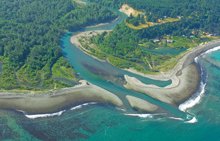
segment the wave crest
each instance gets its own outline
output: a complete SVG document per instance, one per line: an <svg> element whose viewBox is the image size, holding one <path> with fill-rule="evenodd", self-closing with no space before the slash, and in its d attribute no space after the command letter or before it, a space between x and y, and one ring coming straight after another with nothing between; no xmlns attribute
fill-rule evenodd
<svg viewBox="0 0 220 141"><path fill-rule="evenodd" d="M26 117L30 119L45 118L49 117L60 116L65 112L67 111L65 110L64 110L57 112L53 113L39 114L30 115L26 114L26 112L25 111L17 110L18 112L22 112L25 116ZM91 102L89 103L85 103L71 108L70 110L74 110L82 108L84 106L93 105L98 103L95 102Z"/></svg>

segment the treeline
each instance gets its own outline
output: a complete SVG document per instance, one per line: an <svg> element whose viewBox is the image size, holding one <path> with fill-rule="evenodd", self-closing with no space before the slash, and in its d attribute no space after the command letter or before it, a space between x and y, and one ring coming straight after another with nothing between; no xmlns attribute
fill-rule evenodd
<svg viewBox="0 0 220 141"><path fill-rule="evenodd" d="M203 30L214 34L220 34L220 24L218 24L220 21L220 9L219 0L183 0L130 0L117 0L113 1L105 0L89 0L101 3L102 5L116 7L114 8L119 8L121 5L126 3L135 8L136 9L143 11L147 18L147 21L154 22L155 22L159 19L166 17L171 17L175 18L177 17L181 17L183 18L182 22L188 22L188 27L186 28L190 28L193 26L197 29ZM194 26L195 22L198 25ZM182 28L184 27L179 27Z"/></svg>
<svg viewBox="0 0 220 141"><path fill-rule="evenodd" d="M174 49L186 48L191 45L195 46L210 39L201 37L204 33L218 35L220 34L220 5L216 4L219 0L191 0L193 1L185 0L186 1L178 0L157 0L159 1L151 0L120 0L116 1L100 0L101 5L117 8L126 3L135 9L143 11L144 14L136 17L128 17L126 21L117 26L111 33L104 33L99 36L91 38L91 42L97 45L98 50L99 50L105 54L107 54L107 58L110 62L119 67L126 68L132 67L143 72L151 71L158 71L165 68L172 67L175 63L175 57L178 57L178 54L165 54L163 50L172 51L166 48L172 47ZM126 23L130 23L136 26L142 24L146 24L146 22L150 22L157 23L152 26L140 28L139 30L133 29ZM180 18L174 22L160 23L157 21L160 19L167 19L165 17ZM161 53L155 53L162 49ZM186 40L189 44L185 45ZM95 0L89 0L94 2ZM176 38L176 42L173 38ZM165 62L169 62L166 65Z"/></svg>
<svg viewBox="0 0 220 141"><path fill-rule="evenodd" d="M60 46L60 37L68 30L74 30L89 25L101 22L106 22L112 20L117 17L112 12L105 8L94 4L84 5L79 5L71 0L52 0L48 1L42 0L0 0L0 61L3 65L3 71L0 75L0 89L26 88L26 85L20 85L20 81L26 83L34 88L41 81L41 88L52 88L55 82L52 78L52 74L51 69L56 62L62 57L62 52Z"/></svg>

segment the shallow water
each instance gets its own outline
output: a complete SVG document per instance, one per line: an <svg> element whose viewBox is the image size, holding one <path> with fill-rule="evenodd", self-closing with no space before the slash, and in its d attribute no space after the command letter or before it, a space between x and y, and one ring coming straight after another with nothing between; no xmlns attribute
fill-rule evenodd
<svg viewBox="0 0 220 141"><path fill-rule="evenodd" d="M26 117L21 113L12 111L0 111L0 140L4 140L8 139L15 140L82 140L98 141L101 140L108 141L123 140L121 141L150 140L156 141L167 140L183 141L190 140L197 141L218 140L220 136L220 95L219 91L220 87L220 68L215 62L220 62L220 51L217 51L199 58L199 62L206 74L205 77L207 77L206 82L205 92L199 104L187 111L196 118L197 122L195 120L191 120L192 123L186 123L185 121L189 115L180 111L176 108L160 102L145 95L139 93L124 89L120 82L125 74L137 77L146 83L152 83L161 86L166 86L171 82L163 82L147 79L137 75L123 71L112 66L107 63L100 62L88 56L83 53L69 42L71 32L62 38L63 51L70 62L82 78L87 80L114 93L123 99L127 94L139 97L161 106L164 110L163 114L155 115L138 115L136 112L129 109L126 100L124 100L127 109L118 109L109 105L89 104L82 105L77 108L68 109L59 116L55 116L31 119ZM117 22L100 27L88 28L84 30L105 29L111 29L124 18L122 17ZM95 68L98 73L93 73Z"/></svg>

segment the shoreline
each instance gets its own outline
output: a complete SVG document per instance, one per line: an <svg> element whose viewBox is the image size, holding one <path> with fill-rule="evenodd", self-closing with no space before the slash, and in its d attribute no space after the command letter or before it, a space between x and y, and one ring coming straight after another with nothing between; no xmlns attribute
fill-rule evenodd
<svg viewBox="0 0 220 141"><path fill-rule="evenodd" d="M141 75L152 79L159 80L169 80L169 76L172 81L172 83L166 87L162 88L154 85L147 85L138 80L138 79L127 76L125 76L125 77L127 84L124 85L126 88L134 90L148 95L158 100L175 106L183 104L183 102L187 102L199 89L201 86L201 72L202 74L199 64L196 63L195 59L200 56L204 54L210 50L215 50L212 48L219 48L220 44L220 40L216 40L201 46L199 46L188 52L182 57L177 65L173 69L168 72L163 74L153 75L147 75L139 73Z"/></svg>
<svg viewBox="0 0 220 141"><path fill-rule="evenodd" d="M192 94L193 94L197 91L200 84L200 71L196 65L197 64L191 64L191 65L187 67L182 70L182 73L179 77L178 75L179 83L177 86L170 88L163 88L152 85L148 85L143 83L137 79L133 77L128 77L130 76L125 75L125 79L127 83L123 86L127 88L127 89L131 89L147 95L160 101L176 106L182 103L192 96Z"/></svg>
<svg viewBox="0 0 220 141"><path fill-rule="evenodd" d="M66 107L80 104L90 102L94 102L107 104L111 104L117 107L123 106L123 102L115 95L110 92L95 85L91 84L84 80L81 80L81 84L74 87L69 88L65 88L57 90L39 91L31 91L27 90L21 91L0 91L0 105L1 109L11 109L24 111L30 114L53 113L63 109ZM168 72L154 75L143 74L131 69L127 70L132 72L152 79L159 80L172 80L172 84L164 88L171 90L178 87L184 83L179 83L183 80L186 80L187 77L183 78L180 78L184 72L188 72L184 75L192 74L192 70L199 75L198 69L195 64L189 68L190 64L194 63L194 58L199 55L215 47L220 45L220 40L216 40L204 45L195 48L189 51L180 59L178 63L173 69ZM200 78L196 74L192 77L195 83L189 93L183 97L175 95L164 94L163 98L158 98L158 94L154 95L155 92L163 91L165 89L154 85L146 85L141 82L135 78L130 79L127 75L127 85L125 85L126 88L135 90L146 94L146 91L138 87L140 86L149 89L148 91L154 91L150 95L155 98L167 103L175 105L180 104L180 102L183 102L189 98L198 87ZM102 60L92 55L87 52L82 48L78 38L85 34L91 34L90 36L95 34L99 34L106 31L109 32L112 30L96 30L92 31L82 32L71 37L71 43L75 45L85 53L90 56L101 61L105 61L107 60ZM195 80L195 75L197 77ZM190 68L194 67L194 69ZM128 82L131 81L132 83Z"/></svg>
<svg viewBox="0 0 220 141"><path fill-rule="evenodd" d="M207 51L218 46L220 46L220 39L216 40L214 40L202 45L200 45L184 53L180 59L179 58L178 62L174 67L174 68L166 72L161 72L157 74L144 74L135 70L131 68L129 69L124 69L127 71L155 80L164 81L171 80L172 82L171 84L167 86L162 88L158 86L151 84L147 85L138 80L138 79L127 76L125 76L125 81L126 79L127 84L124 85L125 88L137 91L141 93L143 93L156 99L169 104L177 106L181 104L186 101L193 96L193 94L197 92L200 86L200 80L201 82L200 73L201 73L198 64L195 64L195 63L194 59L198 56ZM100 59L86 51L82 46L80 42L79 43L79 38L87 36L87 38L90 37L86 34L90 33L94 33L92 35L96 34L96 35L101 33L105 31L106 30L96 30L94 31L84 32L80 34L72 36L71 39L71 43L75 45L85 53L90 56L100 61ZM101 60L106 62L108 60Z"/></svg>
<svg viewBox="0 0 220 141"><path fill-rule="evenodd" d="M165 81L171 80L172 81L171 85L166 86L165 88L170 88L178 86L180 81L177 76L182 73L180 72L189 65L193 63L195 58L200 55L201 55L207 51L216 47L220 46L220 39L218 39L210 42L204 45L200 45L192 49L187 52L180 58L178 62L173 69L170 70L166 72L162 72L155 74L146 74L139 72L132 68L126 69L125 70L142 76L145 77L149 78L154 80ZM157 87L158 86L152 85L150 86L155 87Z"/></svg>
<svg viewBox="0 0 220 141"><path fill-rule="evenodd" d="M63 110L64 109L68 107L90 102L96 102L102 104L110 104L117 107L122 107L123 103L117 96L110 92L97 86L90 83L84 80L81 85L75 87L56 90L51 94L38 95L26 94L28 95L21 94L17 94L16 96L12 94L5 94L7 95L1 94L0 97L0 105L1 109L10 110L24 111L29 114L35 114L52 113Z"/></svg>

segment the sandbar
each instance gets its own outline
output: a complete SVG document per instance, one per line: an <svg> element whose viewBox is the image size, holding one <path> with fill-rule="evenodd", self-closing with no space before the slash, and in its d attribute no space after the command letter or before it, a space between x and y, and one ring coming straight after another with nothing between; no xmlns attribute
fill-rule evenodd
<svg viewBox="0 0 220 141"><path fill-rule="evenodd" d="M62 89L53 91L53 92L42 94L34 94L36 95L28 94L18 94L14 95L7 92L7 94L3 93L0 93L0 108L2 109L13 110L17 110L24 111L29 114L34 114L51 113L63 110L64 109L71 106L75 106L84 103L91 102L95 102L105 104L109 104L115 106L120 107L124 104L122 102L117 96L110 92L97 86L83 80L82 85L80 85L75 87Z"/></svg>

